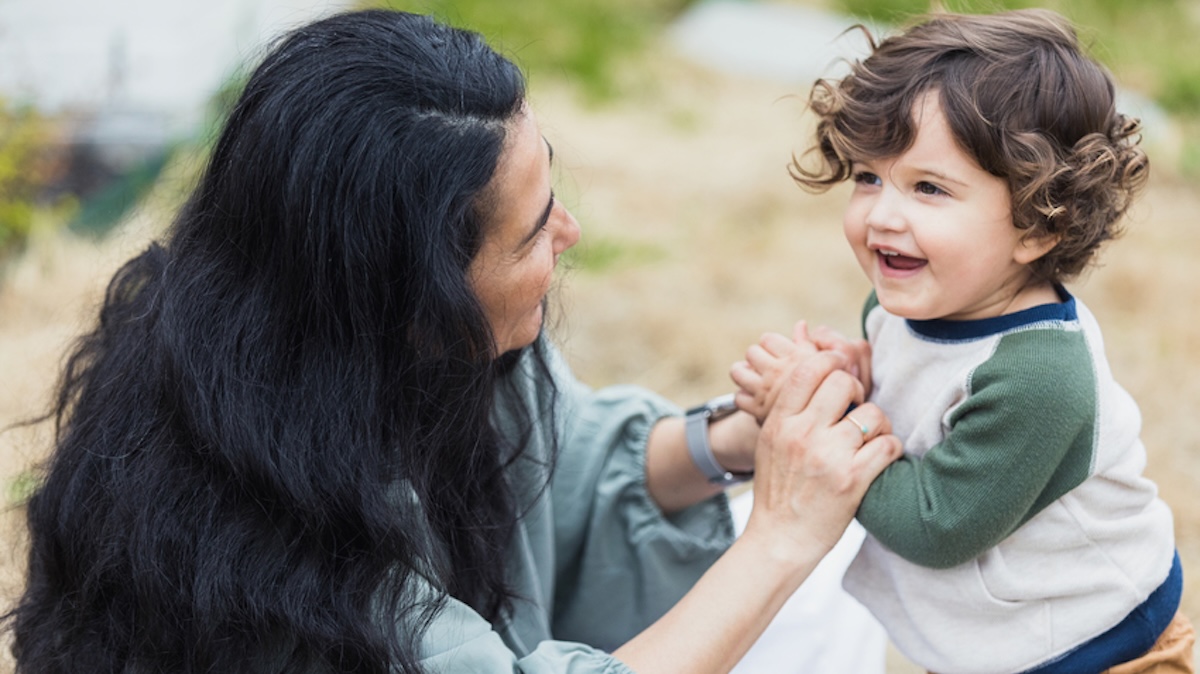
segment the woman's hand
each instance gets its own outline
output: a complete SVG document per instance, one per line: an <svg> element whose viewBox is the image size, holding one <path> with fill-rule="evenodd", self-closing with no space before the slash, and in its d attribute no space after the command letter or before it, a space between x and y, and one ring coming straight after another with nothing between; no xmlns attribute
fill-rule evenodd
<svg viewBox="0 0 1200 674"><path fill-rule="evenodd" d="M832 350L809 355L788 373L758 435L755 463L755 502L745 531L681 601L656 623L613 653L640 674L661 672L728 673L758 638L782 606L840 538L872 480L902 452L899 439L890 434L890 424L876 405L863 403L863 388L858 379L845 371L846 357ZM842 414L852 403L860 403L849 420Z"/></svg>
<svg viewBox="0 0 1200 674"><path fill-rule="evenodd" d="M779 333L765 333L757 343L747 349L745 360L734 364L730 371L731 378L739 388L735 398L738 407L756 418L761 424L772 407L791 371L805 359L818 352L818 346L808 337L805 322L797 322L791 341Z"/></svg>
<svg viewBox="0 0 1200 674"><path fill-rule="evenodd" d="M806 358L820 351L833 351L845 357L843 369L859 379L864 387L864 396L869 394L871 383L870 365L871 351L867 340L850 340L826 326L819 326L810 333L804 320L794 326L792 340L778 333L766 333L746 351L746 359L731 366L730 377L739 388L735 398L740 409L752 415L762 423L777 398L785 380L793 369Z"/></svg>
<svg viewBox="0 0 1200 674"><path fill-rule="evenodd" d="M864 386L864 396L870 397L872 383L871 374L871 348L866 339L849 339L827 326L822 325L814 328L808 336L820 351L836 351L846 357L848 362L847 371L857 377ZM797 324L797 331L802 328L803 322Z"/></svg>
<svg viewBox="0 0 1200 674"><path fill-rule="evenodd" d="M900 440L891 434L890 421L876 405L863 402L864 391L861 382L846 371L846 358L838 351L824 351L808 357L790 370L766 419L759 440L755 470L755 504L746 528L747 534L787 540L804 550L815 544L830 550L848 525L872 480L903 452ZM844 412L853 405L857 405L849 418Z"/></svg>

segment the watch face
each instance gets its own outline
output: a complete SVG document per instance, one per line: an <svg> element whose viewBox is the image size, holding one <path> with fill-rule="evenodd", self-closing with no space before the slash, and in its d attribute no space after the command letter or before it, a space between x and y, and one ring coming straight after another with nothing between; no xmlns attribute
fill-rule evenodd
<svg viewBox="0 0 1200 674"><path fill-rule="evenodd" d="M706 405L710 412L710 420L717 420L730 415L737 411L737 407L734 398L734 394L726 394L726 395L711 399Z"/></svg>

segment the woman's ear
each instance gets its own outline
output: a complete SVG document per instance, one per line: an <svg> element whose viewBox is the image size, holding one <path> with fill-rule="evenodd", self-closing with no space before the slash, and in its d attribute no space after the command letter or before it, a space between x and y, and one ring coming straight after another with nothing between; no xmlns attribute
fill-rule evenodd
<svg viewBox="0 0 1200 674"><path fill-rule="evenodd" d="M1046 234L1040 235L1026 234L1018 243L1014 253L1014 261L1020 264L1027 265L1039 259L1051 251L1060 241L1060 235L1054 234Z"/></svg>

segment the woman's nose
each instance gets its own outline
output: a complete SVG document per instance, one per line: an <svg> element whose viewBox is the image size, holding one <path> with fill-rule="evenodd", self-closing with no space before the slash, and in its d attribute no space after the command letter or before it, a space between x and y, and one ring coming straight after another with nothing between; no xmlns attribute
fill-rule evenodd
<svg viewBox="0 0 1200 674"><path fill-rule="evenodd" d="M581 239L581 229L578 222L566 207L556 203L551 217L556 219L555 248L555 255L560 254L575 245Z"/></svg>

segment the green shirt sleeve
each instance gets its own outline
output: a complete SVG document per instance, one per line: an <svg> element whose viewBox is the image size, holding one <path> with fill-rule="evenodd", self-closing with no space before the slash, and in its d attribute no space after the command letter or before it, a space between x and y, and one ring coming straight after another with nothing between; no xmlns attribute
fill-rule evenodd
<svg viewBox="0 0 1200 674"><path fill-rule="evenodd" d="M947 436L919 459L908 454L888 468L872 483L858 513L860 523L885 546L915 564L942 569L966 562L990 548L1088 476L1092 460L1096 422L1096 381L1082 333L1032 329L1003 336L993 356L972 372L967 399L949 416Z"/></svg>
<svg viewBox="0 0 1200 674"><path fill-rule="evenodd" d="M872 289L864 303L860 318L861 335L866 338L868 333L866 326L867 319L872 310L877 307L879 303L876 292Z"/></svg>

